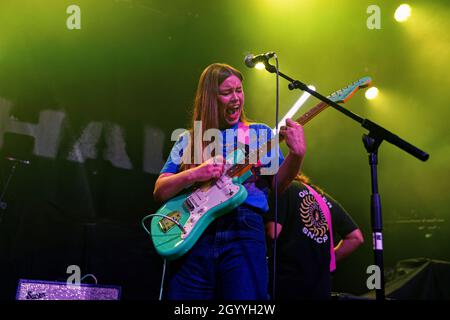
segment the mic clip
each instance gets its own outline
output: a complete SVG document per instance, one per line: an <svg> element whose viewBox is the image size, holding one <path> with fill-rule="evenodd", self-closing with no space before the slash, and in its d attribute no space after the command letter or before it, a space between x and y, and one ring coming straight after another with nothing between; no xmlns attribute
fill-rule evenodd
<svg viewBox="0 0 450 320"><path fill-rule="evenodd" d="M5 157L6 160L22 164L27 165L29 165L31 162L28 160L17 159L17 158L6 156L8 157Z"/></svg>

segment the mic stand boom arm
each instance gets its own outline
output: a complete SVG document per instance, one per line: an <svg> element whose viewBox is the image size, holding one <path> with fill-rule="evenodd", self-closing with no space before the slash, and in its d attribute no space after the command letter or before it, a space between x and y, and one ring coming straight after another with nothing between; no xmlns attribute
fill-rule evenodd
<svg viewBox="0 0 450 320"><path fill-rule="evenodd" d="M386 129L371 121L363 118L332 101L319 93L311 89L301 81L293 79L278 70L279 75L290 82L288 86L289 90L299 89L307 92L345 115L361 124L361 126L368 130L369 134L363 134L363 142L366 149L369 154L369 163L371 171L371 185L372 189L371 200L371 219L373 240L374 260L377 267L380 273L380 286L376 288L376 300L385 300L383 255L381 203L378 188L377 165L378 161L377 156L379 145L385 140L424 162L429 158L429 154L412 145ZM266 61L265 66L266 70L272 73L276 73L276 68Z"/></svg>
<svg viewBox="0 0 450 320"><path fill-rule="evenodd" d="M356 121L369 131L369 136L375 139L381 139L380 143L385 140L417 158L425 162L429 158L429 154L428 154L402 139L396 135L373 122L367 119L364 119L356 114L334 102L317 92L311 89L305 84L299 80L295 80L279 71L279 75L290 82L288 86L289 90L299 89L307 92L342 113ZM266 70L272 73L276 72L275 66L265 63Z"/></svg>

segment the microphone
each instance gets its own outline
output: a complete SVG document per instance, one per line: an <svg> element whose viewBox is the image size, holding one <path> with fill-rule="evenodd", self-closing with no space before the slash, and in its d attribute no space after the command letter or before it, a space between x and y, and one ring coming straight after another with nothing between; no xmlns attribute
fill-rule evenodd
<svg viewBox="0 0 450 320"><path fill-rule="evenodd" d="M261 62L265 63L264 64L272 57L276 55L276 53L272 51L266 53L257 55L249 54L245 57L244 62L247 67L251 68L255 67L256 63Z"/></svg>
<svg viewBox="0 0 450 320"><path fill-rule="evenodd" d="M23 160L11 157L5 157L6 160L11 161L17 162L22 164L29 165L31 162L27 160Z"/></svg>

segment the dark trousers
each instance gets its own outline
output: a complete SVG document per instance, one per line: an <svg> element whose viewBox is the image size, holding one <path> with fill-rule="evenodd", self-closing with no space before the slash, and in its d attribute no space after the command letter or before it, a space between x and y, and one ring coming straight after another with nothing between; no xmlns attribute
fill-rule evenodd
<svg viewBox="0 0 450 320"><path fill-rule="evenodd" d="M267 300L268 272L266 257L266 251L263 220L261 215L246 207L241 207L215 220L205 231L194 246L184 257L172 262L168 291L168 299L177 300Z"/></svg>

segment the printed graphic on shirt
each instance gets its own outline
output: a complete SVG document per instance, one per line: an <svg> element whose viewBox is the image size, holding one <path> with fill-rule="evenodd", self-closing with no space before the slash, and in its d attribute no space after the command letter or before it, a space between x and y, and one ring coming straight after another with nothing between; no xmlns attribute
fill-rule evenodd
<svg viewBox="0 0 450 320"><path fill-rule="evenodd" d="M327 233L328 231L328 225L325 217L321 210L319 205L316 201L313 195L309 194L310 193L306 191L299 194L302 199L299 209L300 213L300 218L304 225L302 232L306 236L319 244L327 243L328 237Z"/></svg>

